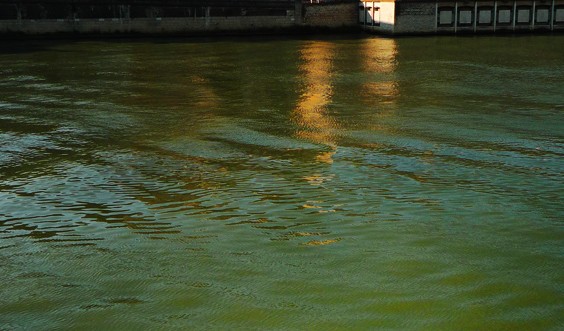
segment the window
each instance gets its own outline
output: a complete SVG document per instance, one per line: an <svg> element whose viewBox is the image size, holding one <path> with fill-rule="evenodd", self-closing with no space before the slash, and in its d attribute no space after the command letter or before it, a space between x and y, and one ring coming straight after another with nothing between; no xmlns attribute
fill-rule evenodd
<svg viewBox="0 0 564 331"><path fill-rule="evenodd" d="M549 24L550 22L550 6L537 6L535 10L535 24Z"/></svg>
<svg viewBox="0 0 564 331"><path fill-rule="evenodd" d="M478 12L477 25L482 26L491 26L493 23L493 7L478 7Z"/></svg>
<svg viewBox="0 0 564 331"><path fill-rule="evenodd" d="M452 7L442 7L438 8L438 26L441 27L452 27L454 24L454 8Z"/></svg>
<svg viewBox="0 0 564 331"><path fill-rule="evenodd" d="M555 7L555 12L554 23L557 24L563 24L564 22L564 6L560 5Z"/></svg>
<svg viewBox="0 0 564 331"><path fill-rule="evenodd" d="M458 10L458 26L462 27L467 26L471 26L473 25L474 17L473 19L474 13L474 9L471 7L459 7Z"/></svg>
<svg viewBox="0 0 564 331"><path fill-rule="evenodd" d="M516 18L516 24L521 25L529 25L531 22L531 16L532 12L530 6L519 6L517 7Z"/></svg>
<svg viewBox="0 0 564 331"><path fill-rule="evenodd" d="M15 4L0 4L0 19L5 20L16 20L17 18L17 8Z"/></svg>
<svg viewBox="0 0 564 331"><path fill-rule="evenodd" d="M512 7L506 6L499 6L497 12L497 24L500 25L511 25L512 23Z"/></svg>
<svg viewBox="0 0 564 331"><path fill-rule="evenodd" d="M373 11L371 12L369 12L371 16L372 24L374 26L379 26L380 24L380 14L379 7L373 7Z"/></svg>

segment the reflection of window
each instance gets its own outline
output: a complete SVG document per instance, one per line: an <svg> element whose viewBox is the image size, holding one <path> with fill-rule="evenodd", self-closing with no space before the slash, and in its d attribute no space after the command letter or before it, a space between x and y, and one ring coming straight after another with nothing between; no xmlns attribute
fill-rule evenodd
<svg viewBox="0 0 564 331"><path fill-rule="evenodd" d="M556 24L560 24L564 23L564 6L560 5L555 7L555 12L554 23Z"/></svg>
<svg viewBox="0 0 564 331"><path fill-rule="evenodd" d="M497 24L502 25L511 25L512 21L512 8L508 6L499 6L497 12Z"/></svg>
<svg viewBox="0 0 564 331"><path fill-rule="evenodd" d="M442 7L438 8L438 26L441 27L450 27L454 25L454 8L452 7Z"/></svg>
<svg viewBox="0 0 564 331"><path fill-rule="evenodd" d="M535 23L538 24L549 24L550 22L550 6L537 6L535 10Z"/></svg>
<svg viewBox="0 0 564 331"><path fill-rule="evenodd" d="M516 24L521 25L526 25L530 24L531 20L531 7L529 6L517 6Z"/></svg>
<svg viewBox="0 0 564 331"><path fill-rule="evenodd" d="M491 26L493 22L493 7L487 7L483 6L485 7L478 7L478 13L477 24L481 26Z"/></svg>
<svg viewBox="0 0 564 331"><path fill-rule="evenodd" d="M471 7L459 7L458 10L458 26L471 26L473 23L473 8Z"/></svg>

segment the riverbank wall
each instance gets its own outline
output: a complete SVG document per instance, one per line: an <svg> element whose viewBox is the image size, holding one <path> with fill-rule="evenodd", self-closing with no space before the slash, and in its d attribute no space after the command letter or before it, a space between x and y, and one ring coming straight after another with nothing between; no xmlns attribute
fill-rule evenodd
<svg viewBox="0 0 564 331"><path fill-rule="evenodd" d="M358 2L346 0L327 3L304 3L300 0L231 1L227 0L167 0L163 1L145 0L136 1L118 0L93 1L89 0L0 0L0 37L13 37L67 35L92 35L97 36L120 35L191 35L292 32L361 30L357 17Z"/></svg>

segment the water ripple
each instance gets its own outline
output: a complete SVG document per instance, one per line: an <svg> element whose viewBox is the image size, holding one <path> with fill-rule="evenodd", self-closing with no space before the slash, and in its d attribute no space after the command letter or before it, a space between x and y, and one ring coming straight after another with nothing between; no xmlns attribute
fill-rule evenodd
<svg viewBox="0 0 564 331"><path fill-rule="evenodd" d="M561 49L552 49L547 40L561 44L559 35L539 39L506 37L417 39L345 38L283 40L146 41L51 43L20 54L16 60L9 52L0 55L0 193L0 282L11 285L0 287L0 328L49 329L92 327L115 329L148 328L244 328L299 329L307 325L330 329L452 329L462 325L471 329L550 329L562 324L558 314L561 290L563 137L561 131ZM547 61L531 62L529 47ZM505 44L513 56L501 56L499 43Z"/></svg>

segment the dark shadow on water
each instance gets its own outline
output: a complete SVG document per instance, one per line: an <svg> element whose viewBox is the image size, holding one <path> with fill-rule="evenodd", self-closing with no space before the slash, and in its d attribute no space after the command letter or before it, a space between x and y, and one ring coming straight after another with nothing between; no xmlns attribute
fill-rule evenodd
<svg viewBox="0 0 564 331"><path fill-rule="evenodd" d="M0 54L20 54L38 52L49 50L51 51L58 46L84 42L100 42L122 44L144 43L163 44L185 44L190 43L195 44L225 42L261 43L274 41L311 40L354 40L369 37L378 37L359 33L313 33L311 34L299 33L272 34L264 33L262 34L223 34L208 36L199 35L171 36L167 35L163 36L139 35L57 35L35 36L27 36L16 39L0 37ZM59 52L71 52L69 51L56 50Z"/></svg>
<svg viewBox="0 0 564 331"><path fill-rule="evenodd" d="M53 49L57 46L77 42L72 40L0 40L0 55L5 54L21 54L38 52L45 51L54 51ZM56 50L59 52L65 52L67 51Z"/></svg>

